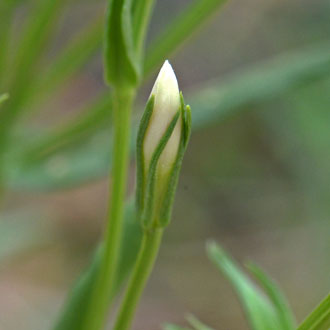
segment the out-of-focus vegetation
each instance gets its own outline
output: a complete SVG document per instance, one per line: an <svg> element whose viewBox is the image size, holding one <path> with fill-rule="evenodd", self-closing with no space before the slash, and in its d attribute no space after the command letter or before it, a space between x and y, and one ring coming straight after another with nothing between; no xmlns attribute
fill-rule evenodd
<svg viewBox="0 0 330 330"><path fill-rule="evenodd" d="M193 135L184 164L173 219L137 320L137 329L156 329L160 324L168 321L189 326L183 316L189 311L216 329L247 329L243 314L227 282L219 280L219 276L207 259L204 250L204 239L212 237L219 241L239 259L253 259L275 278L285 293L298 321L302 320L329 290L330 212L330 42L329 2L321 0L268 1L252 0L245 2L235 0L227 3L200 32L190 39L170 59L178 74L180 86L193 110ZM56 319L67 292L83 269L88 265L102 226L107 192L105 180L111 159L111 115L110 96L105 91L102 72L101 47L105 1L27 1L11 0L0 3L0 96L0 103L0 178L2 199L0 248L1 272L0 327L4 329L49 329ZM149 36L149 50L147 54L147 78L163 59L160 46L153 49L153 41L160 45L157 35L190 1L166 1L157 2ZM146 79L146 89L141 89L138 103L144 104L149 87ZM138 104L135 117L140 117Z"/></svg>

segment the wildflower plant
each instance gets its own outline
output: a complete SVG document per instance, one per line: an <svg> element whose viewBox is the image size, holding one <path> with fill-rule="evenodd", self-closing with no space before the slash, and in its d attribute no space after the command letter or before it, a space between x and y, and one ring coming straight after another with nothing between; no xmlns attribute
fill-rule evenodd
<svg viewBox="0 0 330 330"><path fill-rule="evenodd" d="M125 330L131 328L137 308L158 253L165 228L169 225L181 167L192 129L197 129L219 120L244 104L260 102L300 85L302 81L316 80L326 76L330 61L328 45L305 51L287 59L263 64L262 70L257 68L242 75L203 89L192 101L193 116L190 107L186 105L173 69L166 59L205 21L223 4L225 0L195 0L174 18L149 48L145 49L146 37L155 2L151 0L108 0L105 22L99 17L68 46L58 54L51 66L38 76L34 73L66 3L62 0L37 1L23 34L13 60L9 59L9 33L15 9L22 4L20 0L2 0L0 7L0 192L19 187L34 189L53 189L75 185L104 174L108 169L108 159L102 162L111 148L110 191L105 232L91 264L73 287L53 327L54 330L100 330L105 328L112 302L122 287L124 291L118 311L111 321L115 330ZM251 328L257 330L273 329L284 330L327 330L330 324L330 305L328 296L298 328L288 303L276 285L256 265L247 267L260 286L255 285L225 252L215 242L207 243L207 253L212 262L225 274L237 292L243 305ZM14 131L24 114L51 95L64 81L85 64L103 41L104 76L108 89L72 122L26 144L24 136L21 140L21 145L18 149ZM89 162L81 171L82 158L69 156L74 165L60 178L49 174L45 165L54 154L65 151L68 146L83 144L84 139L103 129L114 133L110 147L107 139L95 163ZM161 69L146 104L138 129L134 152L132 153L130 142L133 137L132 113L140 86L153 71ZM131 154L136 154L136 193L134 202L126 201L127 175ZM207 330L212 329L192 315L187 317L190 329ZM167 324L164 329L184 329L175 325Z"/></svg>

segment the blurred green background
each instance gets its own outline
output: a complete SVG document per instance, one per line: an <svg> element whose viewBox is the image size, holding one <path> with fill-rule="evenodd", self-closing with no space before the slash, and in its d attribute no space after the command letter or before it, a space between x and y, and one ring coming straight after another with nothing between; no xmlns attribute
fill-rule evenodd
<svg viewBox="0 0 330 330"><path fill-rule="evenodd" d="M190 311L215 329L232 330L248 328L239 303L230 285L206 258L205 239L214 238L239 261L253 260L262 266L278 283L286 294L298 320L302 320L330 289L330 202L330 2L326 0L251 0L247 1L231 0L196 34L170 58L187 102L191 104L195 129L184 160L172 221L166 233L160 255L138 311L134 330L160 329L162 323L169 322L185 325L184 315ZM91 132L87 128L77 140L64 137L55 152L51 143L39 151L39 140L80 117L92 100L106 90L103 80L101 48L91 51L89 60L57 87L47 80L59 53L77 39L77 34L94 21L101 22L106 1L74 0L65 5L45 49L25 81L20 82L29 87L20 120L16 122L5 157L7 190L1 205L0 236L0 330L41 330L50 328L71 286L88 263L101 234L106 210L108 184L104 173L109 163L110 136L107 122ZM0 93L9 92L12 100L20 85L11 82L26 22L33 20L37 0L18 3L11 19L7 59L0 82ZM157 2L149 34L150 43L171 19L191 1L166 0ZM137 119L149 93L155 73L141 89L136 106ZM130 177L130 193L134 194L134 165L132 161ZM61 149L61 143L67 139L71 141Z"/></svg>

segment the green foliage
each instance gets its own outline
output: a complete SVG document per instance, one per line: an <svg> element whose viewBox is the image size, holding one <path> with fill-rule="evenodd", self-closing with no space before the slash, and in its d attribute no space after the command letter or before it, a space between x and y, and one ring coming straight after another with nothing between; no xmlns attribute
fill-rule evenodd
<svg viewBox="0 0 330 330"><path fill-rule="evenodd" d="M99 98L93 103L87 106L78 117L67 123L65 123L63 127L56 127L54 131L48 134L46 139L40 140L40 144L36 143L32 147L25 150L25 154L22 160L24 164L38 163L42 159L47 158L55 153L59 150L67 149L71 145L78 141L78 142L82 141L87 137L96 132L100 128L105 127L108 129L110 126L112 110L112 103L111 96L106 96L103 98Z"/></svg>
<svg viewBox="0 0 330 330"><path fill-rule="evenodd" d="M191 127L191 112L190 107L185 105L182 94L181 95L181 107L173 118L154 151L149 164L147 174L145 171L146 166L143 155L143 144L152 114L154 107L154 94L148 101L144 113L141 120L137 137L136 157L137 167L137 176L136 199L137 209L141 219L144 228L164 227L168 225L170 218L174 195L176 190L178 175L180 170L183 157L185 151L190 137ZM181 130L183 131L177 156L170 172L165 178L156 173L159 159L170 138L180 116L182 120ZM157 220L151 215L158 214Z"/></svg>
<svg viewBox="0 0 330 330"><path fill-rule="evenodd" d="M330 293L316 308L303 322L298 328L297 330L328 330L330 326Z"/></svg>
<svg viewBox="0 0 330 330"><path fill-rule="evenodd" d="M82 330L84 325L86 313L91 296L93 287L95 283L105 247L100 246L94 254L92 263L82 275L72 289L55 325L54 330ZM115 285L112 289L111 296L111 301L121 288L131 269L135 261L140 244L142 235L139 224L135 215L134 203L128 203L125 212L123 236L121 245L119 262L117 267L118 271ZM130 244L126 244L126 242L130 242Z"/></svg>
<svg viewBox="0 0 330 330"><path fill-rule="evenodd" d="M147 31L148 25L155 1L153 0L133 0L132 11L133 30L132 32L133 34L134 44L137 54L142 62L142 53L145 39Z"/></svg>
<svg viewBox="0 0 330 330"><path fill-rule="evenodd" d="M106 25L105 38L105 49L104 58L106 79L108 83L119 88L126 88L129 86L133 87L137 85L140 77L140 65L134 45L134 42L132 30L131 6L133 1L129 0L109 0Z"/></svg>
<svg viewBox="0 0 330 330"><path fill-rule="evenodd" d="M105 175L112 159L112 151L109 147L111 116L111 95L103 95L73 120L48 132L40 138L30 138L31 132L27 129L18 136L9 136L16 121L29 106L42 103L81 69L98 50L101 45L103 22L99 19L86 27L58 53L51 66L39 72L39 62L50 43L62 11L67 2L62 0L39 1L37 7L33 5L31 19L23 23L17 50L13 59L13 66L9 65L8 40L12 18L19 0L1 1L0 8L0 84L11 94L8 102L3 103L8 97L7 93L0 96L0 181L5 177L11 189L44 190L63 189L83 183ZM187 39L225 0L196 0L179 14L152 43L144 60L143 55L144 41L154 1L150 0L109 0L105 39L105 64L107 81L117 87L134 87ZM287 54L242 72L227 77L223 80L195 87L196 92L188 98L194 109L193 129L197 130L220 122L227 116L243 110L245 106L266 102L315 81L322 81L330 75L330 50L328 42L294 54ZM256 266L249 266L250 270L265 292L260 291L219 247L212 244L207 247L210 257L229 279L238 292L254 329L294 329L294 319L286 301L272 281ZM103 251L100 246L91 265L72 291L55 328L57 330L82 329L83 319L99 267ZM117 282L112 291L112 298L117 292L133 265L140 242L141 234L131 204L127 211ZM330 300L329 295L300 326L298 330L326 330L330 324ZM35 237L33 227L18 233L19 244L11 246L5 239L14 233L4 228L1 240L1 257L5 257L13 251L25 249ZM293 103L297 108L314 106L302 94ZM306 133L306 140L312 151L317 152L315 135ZM191 316L188 321L196 329L210 329ZM166 325L166 330L181 330L188 329L173 325ZM308 121L303 110L300 118L302 126ZM313 119L313 125L318 128L320 120L316 115ZM321 177L327 175L328 166L324 166Z"/></svg>
<svg viewBox="0 0 330 330"><path fill-rule="evenodd" d="M281 329L286 330L290 330L295 329L295 322L294 317L288 304L284 296L279 289L275 283L270 280L268 276L264 273L262 269L252 263L248 263L247 267L254 276L264 290L268 297L272 303L276 311L280 325L281 325Z"/></svg>
<svg viewBox="0 0 330 330"><path fill-rule="evenodd" d="M4 122L7 128L11 123L23 109L22 105L26 98L28 98L29 90L32 86L33 79L31 79L36 69L36 65L48 42L53 31L60 12L66 3L64 0L47 0L39 3L25 29L16 54L15 55L13 69L12 67L13 74L10 78L10 90L11 98L7 105L0 124L1 129Z"/></svg>
<svg viewBox="0 0 330 330"><path fill-rule="evenodd" d="M195 330L213 330L213 329L209 327L204 324L193 315L191 314L190 313L187 317L187 319L188 321Z"/></svg>
<svg viewBox="0 0 330 330"><path fill-rule="evenodd" d="M194 109L199 109L193 113L193 128L204 127L213 123L219 123L224 117L232 114L248 105L256 105L263 102L271 101L296 89L311 84L312 82L319 81L330 75L330 44L326 43L296 52L290 52L286 54L282 54L270 60L266 61L244 71L240 70L238 74L233 74L219 82L215 80L206 86L201 86L199 93L190 103Z"/></svg>
<svg viewBox="0 0 330 330"><path fill-rule="evenodd" d="M144 200L142 203L143 207L142 212L142 221L143 227L150 229L154 227L164 227L157 220L157 223L154 223L155 220L152 215L153 215L155 211L154 209L158 203L163 202L160 195L157 196L156 191L156 181L158 178L156 175L156 170L158 161L173 131L178 120L180 115L179 110L173 118L155 150L152 156L150 163L147 177L143 180L146 184L143 190L145 193ZM142 153L142 150L139 151Z"/></svg>
<svg viewBox="0 0 330 330"><path fill-rule="evenodd" d="M277 313L276 308L272 302L265 296L239 268L229 256L214 242L209 242L207 245L207 252L210 259L224 274L232 284L244 307L245 313L253 330L275 329L274 330L288 329L286 327L282 327L281 319Z"/></svg>
<svg viewBox="0 0 330 330"><path fill-rule="evenodd" d="M9 185L14 189L20 188L31 189L64 189L69 186L80 184L105 175L107 170L110 158L109 151L108 134L99 134L94 138L98 140L98 145L80 138L89 136L87 132L93 133L99 130L109 115L101 104L100 108L92 108L87 111L84 120L84 115L76 122L70 123L64 128L60 128L57 132L33 142L29 145L22 141L25 151L14 154L8 166ZM247 105L254 105L272 100L299 87L324 79L330 74L330 56L329 47L327 43L300 52L283 55L240 73L231 75L220 81L215 81L204 86L195 87L199 91L187 97L193 109L192 129L197 130L219 123L227 117L245 109ZM52 172L48 171L49 162L54 158L59 157L64 160L68 168L62 175L54 176ZM68 134L71 139L66 141L76 141L74 148L64 152L55 146L61 145L62 137ZM35 159L40 159L32 165L27 167L22 159L28 154L33 154ZM89 126L88 130L78 128L80 122L84 123L81 127ZM89 120L94 114L98 120ZM50 145L48 141L53 141L54 149ZM81 147L79 146L82 142L86 143ZM43 155L52 157L42 157Z"/></svg>

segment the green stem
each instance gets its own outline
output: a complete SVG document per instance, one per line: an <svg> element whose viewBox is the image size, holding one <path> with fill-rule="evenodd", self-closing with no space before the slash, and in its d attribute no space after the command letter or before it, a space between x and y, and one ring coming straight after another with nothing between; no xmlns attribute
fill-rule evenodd
<svg viewBox="0 0 330 330"><path fill-rule="evenodd" d="M117 319L113 329L116 330L125 330L129 329L135 313L136 308L142 293L153 267L155 260L157 256L163 232L163 229L154 229L151 231L145 231L137 260L122 303L120 307Z"/></svg>
<svg viewBox="0 0 330 330"><path fill-rule="evenodd" d="M131 115L131 108L135 93L131 90L125 91L118 89L114 91L113 100L114 135L113 144L113 154L112 185L109 203L109 217L104 239L105 245L105 249L101 264L99 275L95 285L87 313L85 328L87 330L100 330L104 325L107 314L111 289L115 281L116 272L119 256L120 241L122 234L122 223L124 207L124 203L127 179L127 175L129 156L130 129Z"/></svg>

